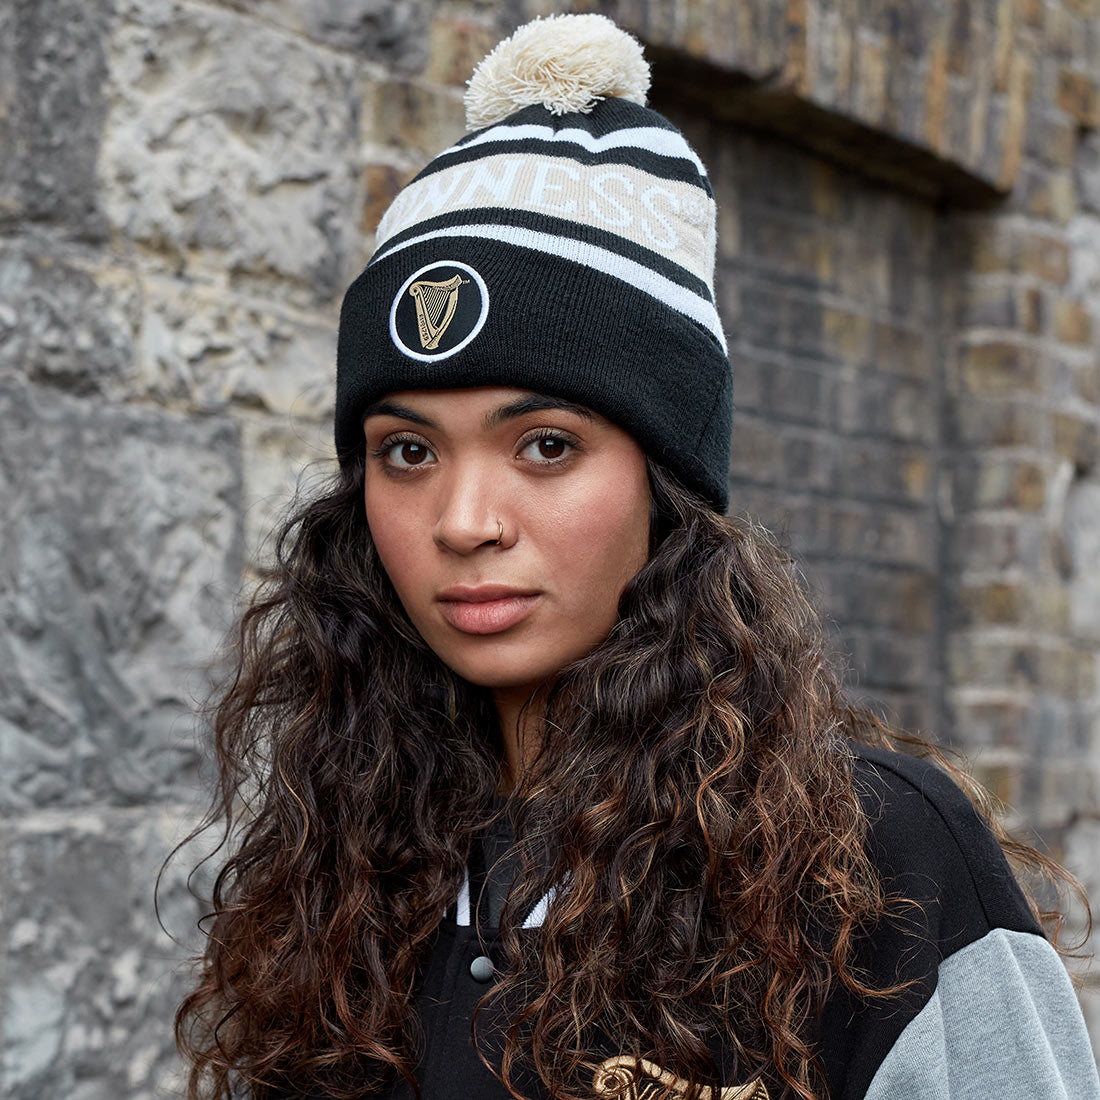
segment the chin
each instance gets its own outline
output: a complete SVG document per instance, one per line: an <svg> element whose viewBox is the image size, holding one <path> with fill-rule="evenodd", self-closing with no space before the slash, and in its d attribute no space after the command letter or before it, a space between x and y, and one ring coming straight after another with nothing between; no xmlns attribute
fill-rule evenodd
<svg viewBox="0 0 1100 1100"><path fill-rule="evenodd" d="M493 653L487 646L485 652L477 654L455 652L437 653L442 661L462 678L478 686L497 690L521 688L527 686L533 687L552 677L574 658L570 656L563 656L558 660L548 660L544 652L537 658L514 652L507 652L508 647L501 646Z"/></svg>

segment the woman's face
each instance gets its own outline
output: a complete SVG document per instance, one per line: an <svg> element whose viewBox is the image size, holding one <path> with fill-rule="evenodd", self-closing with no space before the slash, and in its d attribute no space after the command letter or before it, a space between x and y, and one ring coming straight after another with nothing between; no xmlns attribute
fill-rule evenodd
<svg viewBox="0 0 1100 1100"><path fill-rule="evenodd" d="M440 659L466 680L495 689L534 689L569 662L593 649L615 624L619 595L648 557L650 494L643 451L628 433L588 409L562 400L511 387L393 392L366 410L364 421L367 453L365 504L367 520L382 563L412 623Z"/></svg>

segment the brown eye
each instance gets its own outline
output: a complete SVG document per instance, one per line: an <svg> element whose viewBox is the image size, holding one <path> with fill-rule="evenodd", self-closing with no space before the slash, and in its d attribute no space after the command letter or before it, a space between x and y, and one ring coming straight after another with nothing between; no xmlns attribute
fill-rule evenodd
<svg viewBox="0 0 1100 1100"><path fill-rule="evenodd" d="M529 440L523 447L521 453L526 459L534 464L549 465L559 464L570 457L572 451L578 449L576 444L563 436L556 433L548 433Z"/></svg>
<svg viewBox="0 0 1100 1100"><path fill-rule="evenodd" d="M397 439L385 444L374 454L383 460L387 465L396 470L405 470L424 465L434 457L430 448L423 442L413 439Z"/></svg>
<svg viewBox="0 0 1100 1100"><path fill-rule="evenodd" d="M402 460L409 465L416 465L422 463L425 459L428 453L428 449L422 444L411 442L405 442L400 445L400 455Z"/></svg>
<svg viewBox="0 0 1100 1100"><path fill-rule="evenodd" d="M562 457L567 446L563 440L555 438L545 438L538 441L537 445L540 457L546 459L554 459Z"/></svg>

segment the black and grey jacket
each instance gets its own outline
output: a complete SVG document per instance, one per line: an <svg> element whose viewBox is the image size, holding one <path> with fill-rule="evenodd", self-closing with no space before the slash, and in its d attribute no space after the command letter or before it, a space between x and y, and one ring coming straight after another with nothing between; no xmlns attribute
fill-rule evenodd
<svg viewBox="0 0 1100 1100"><path fill-rule="evenodd" d="M919 939L896 926L882 926L863 943L859 961L883 987L900 979L919 979L910 991L884 1005L857 1003L841 989L826 1002L818 1043L832 1100L1100 1100L1100 1082L1080 1009L1062 962L1035 922L995 839L960 789L938 768L906 756L854 745L857 787L872 824L870 847L887 891L920 901L926 915ZM505 1100L508 1093L477 1058L470 1036L471 1013L502 960L494 932L502 890L484 889L485 871L510 844L506 834L488 835L474 847L463 892L445 916L426 959L417 1003L425 1037L417 1076L426 1100ZM677 1095L675 1076L652 1062L643 1062L641 1076L620 1062L620 1052L609 1046L591 1095L643 1099ZM733 1077L719 1081L709 1100L774 1100L780 1088L767 1080L749 1088ZM549 899L544 898L523 923L526 928L541 925ZM478 1016L479 1037L490 1028L491 1005ZM480 907L481 943L471 920L471 899ZM732 1066L730 1053L714 1045L717 1067ZM394 1100L412 1095L403 1081L392 1092Z"/></svg>

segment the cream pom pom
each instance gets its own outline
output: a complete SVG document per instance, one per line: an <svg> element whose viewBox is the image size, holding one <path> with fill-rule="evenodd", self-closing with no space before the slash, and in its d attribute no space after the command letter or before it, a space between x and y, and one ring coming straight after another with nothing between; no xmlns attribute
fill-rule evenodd
<svg viewBox="0 0 1100 1100"><path fill-rule="evenodd" d="M565 14L536 19L520 27L508 38L502 41L483 59L468 82L464 100L469 130L490 125L527 106L541 103L554 115L569 112L589 113L595 102L609 96L624 98L644 106L651 76L639 42L605 16L596 14Z"/></svg>

